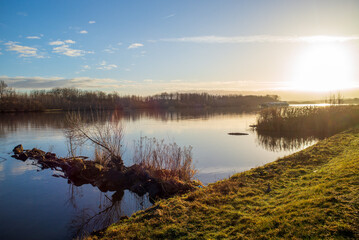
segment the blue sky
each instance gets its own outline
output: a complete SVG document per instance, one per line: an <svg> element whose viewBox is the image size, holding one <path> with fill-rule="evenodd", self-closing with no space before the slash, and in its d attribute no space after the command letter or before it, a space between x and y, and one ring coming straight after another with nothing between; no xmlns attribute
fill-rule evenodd
<svg viewBox="0 0 359 240"><path fill-rule="evenodd" d="M0 0L0 80L4 80L8 85L20 90L57 87L76 87L93 90L100 90L143 95L167 91L213 90L236 91L269 91L288 88L296 58L310 45L326 43L344 45L350 54L350 64L357 65L359 61L359 1L231 1L227 0L185 1L151 1L147 0L119 1L78 0L74 1L32 1ZM350 81L356 82L359 76L358 71L354 69ZM325 38L309 39L314 36L330 36Z"/></svg>

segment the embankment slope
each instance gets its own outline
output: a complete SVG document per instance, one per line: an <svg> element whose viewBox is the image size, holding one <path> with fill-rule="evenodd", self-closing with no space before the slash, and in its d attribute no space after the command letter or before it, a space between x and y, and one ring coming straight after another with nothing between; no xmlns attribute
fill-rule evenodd
<svg viewBox="0 0 359 240"><path fill-rule="evenodd" d="M228 179L214 183L206 187L187 194L158 202L148 210L138 212L128 219L124 219L96 235L90 236L89 239L276 239L280 238L287 239L341 239L354 238L359 239L359 129L357 128L336 135L320 142L304 150L263 166L235 175Z"/></svg>

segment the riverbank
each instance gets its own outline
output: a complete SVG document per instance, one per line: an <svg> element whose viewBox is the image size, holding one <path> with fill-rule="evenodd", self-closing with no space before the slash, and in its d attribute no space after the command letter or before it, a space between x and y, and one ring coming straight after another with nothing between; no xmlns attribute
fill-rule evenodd
<svg viewBox="0 0 359 240"><path fill-rule="evenodd" d="M228 179L220 181L188 194L160 201L146 211L137 212L128 219L123 220L87 239L171 239L175 238L192 239L269 239L288 238L331 239L359 238L359 128L335 135L304 150L260 167L235 175Z"/></svg>

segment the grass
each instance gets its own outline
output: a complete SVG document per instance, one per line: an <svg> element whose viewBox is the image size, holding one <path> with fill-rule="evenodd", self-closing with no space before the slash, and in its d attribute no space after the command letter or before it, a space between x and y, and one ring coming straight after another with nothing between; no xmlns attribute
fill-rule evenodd
<svg viewBox="0 0 359 240"><path fill-rule="evenodd" d="M280 132L282 133L295 132L302 135L326 136L330 136L339 132L350 128L358 124L359 120L359 106L355 105L333 105L325 107L295 107L275 108L263 109L259 114L257 121L257 130L261 132Z"/></svg>
<svg viewBox="0 0 359 240"><path fill-rule="evenodd" d="M336 135L320 142L304 150L263 166L235 175L228 179L220 181L187 194L160 201L147 210L137 212L128 219L124 219L96 235L88 237L88 239L354 239L359 237L359 127Z"/></svg>

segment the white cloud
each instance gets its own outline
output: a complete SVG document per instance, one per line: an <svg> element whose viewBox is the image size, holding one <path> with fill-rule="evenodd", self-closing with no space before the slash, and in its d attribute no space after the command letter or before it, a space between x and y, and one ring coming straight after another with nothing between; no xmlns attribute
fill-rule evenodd
<svg viewBox="0 0 359 240"><path fill-rule="evenodd" d="M96 21L90 21L87 23L92 24L96 23Z"/></svg>
<svg viewBox="0 0 359 240"><path fill-rule="evenodd" d="M23 165L15 166L11 168L11 175L21 175L28 171L33 171L37 169L39 169L34 165L30 164L28 165Z"/></svg>
<svg viewBox="0 0 359 240"><path fill-rule="evenodd" d="M124 44L122 42L118 42L118 43L116 44L120 46Z"/></svg>
<svg viewBox="0 0 359 240"><path fill-rule="evenodd" d="M114 53L115 53L115 51L111 49L107 48L108 49L104 49L103 51L111 54Z"/></svg>
<svg viewBox="0 0 359 240"><path fill-rule="evenodd" d="M53 48L53 52L56 53L72 57L76 57L85 55L86 54L90 54L95 52L91 51L88 51L76 49L71 48L69 44L73 44L76 43L76 42L70 39L62 41L59 40L55 41L49 43L49 45L58 46Z"/></svg>
<svg viewBox="0 0 359 240"><path fill-rule="evenodd" d="M140 47L143 47L144 45L140 43L134 43L130 45L129 45L128 49L132 49Z"/></svg>
<svg viewBox="0 0 359 240"><path fill-rule="evenodd" d="M148 93L152 94L157 92L194 91L211 91L215 90L222 91L243 91L243 89L252 90L257 90L270 89L274 86L278 87L286 83L280 82L264 82L242 81L214 81L214 82L191 80L176 79L168 80L164 80L144 79L139 82L135 82L128 80L118 80L106 78L94 78L86 77L70 78L70 79L58 77L28 77L20 76L16 77L0 76L0 80L4 81L11 87L18 89L46 89L58 87L73 87L86 89L89 88L94 88L98 90L106 90L110 91L123 89L124 91L139 94ZM104 66L109 65L103 60L99 65Z"/></svg>
<svg viewBox="0 0 359 240"><path fill-rule="evenodd" d="M88 65L84 65L80 68L82 69L74 73L78 74L82 72L84 72L91 69L92 68Z"/></svg>
<svg viewBox="0 0 359 240"><path fill-rule="evenodd" d="M85 30L82 30L78 33L83 34L87 34L89 32Z"/></svg>
<svg viewBox="0 0 359 240"><path fill-rule="evenodd" d="M53 52L72 57L76 57L86 55L84 54L88 53L87 51L75 49L70 48L69 45L63 44L65 45L63 45L56 47L53 48Z"/></svg>
<svg viewBox="0 0 359 240"><path fill-rule="evenodd" d="M7 46L7 51L13 51L19 54L20 57L28 57L43 58L43 56L38 54L38 49L34 47L24 46L18 44L18 42L14 42L10 41L4 44L5 45Z"/></svg>
<svg viewBox="0 0 359 240"><path fill-rule="evenodd" d="M75 44L76 42L72 40L68 39L70 40L66 40L63 42L70 44Z"/></svg>
<svg viewBox="0 0 359 240"><path fill-rule="evenodd" d="M28 77L20 76L16 77L0 76L0 81L4 81L11 87L18 89L49 89L59 87L79 88L83 89L104 90L113 91L114 89L118 89L122 88L123 84L129 81L111 79L109 78L99 78L81 77L73 78L49 77Z"/></svg>
<svg viewBox="0 0 359 240"><path fill-rule="evenodd" d="M118 66L114 64L110 64L106 66L106 69L109 70L114 69L112 68L117 68Z"/></svg>
<svg viewBox="0 0 359 240"><path fill-rule="evenodd" d="M61 45L66 44L62 41L59 40L55 41L49 42L49 45Z"/></svg>
<svg viewBox="0 0 359 240"><path fill-rule="evenodd" d="M231 37L217 36L197 36L191 37L171 38L167 38L161 39L158 41L171 42L179 42L200 43L290 43L305 42L309 43L324 42L340 42L355 41L359 40L359 36L326 36L322 35L314 36L283 36L261 35L254 35L250 36L235 36Z"/></svg>
<svg viewBox="0 0 359 240"><path fill-rule="evenodd" d="M107 64L107 62L105 61L103 61L97 65L99 65L99 67L97 67L97 69L102 70L110 70L118 68L118 66L114 64Z"/></svg>
<svg viewBox="0 0 359 240"><path fill-rule="evenodd" d="M41 39L41 37L39 36L28 36L25 38L30 39Z"/></svg>
<svg viewBox="0 0 359 240"><path fill-rule="evenodd" d="M50 45L64 45L65 43L69 44L73 44L77 43L73 40L70 39L62 41L61 40L53 41L48 44Z"/></svg>
<svg viewBox="0 0 359 240"><path fill-rule="evenodd" d="M162 18L165 19L171 18L175 16L175 14L171 14Z"/></svg>
<svg viewBox="0 0 359 240"><path fill-rule="evenodd" d="M110 54L114 53L120 49L114 47L111 45L109 45L108 48L104 49L103 51L108 53L112 53Z"/></svg>

